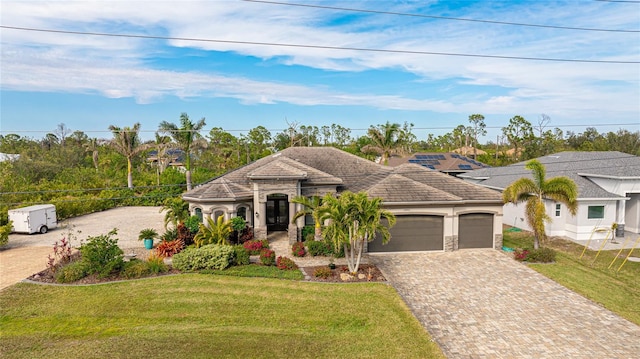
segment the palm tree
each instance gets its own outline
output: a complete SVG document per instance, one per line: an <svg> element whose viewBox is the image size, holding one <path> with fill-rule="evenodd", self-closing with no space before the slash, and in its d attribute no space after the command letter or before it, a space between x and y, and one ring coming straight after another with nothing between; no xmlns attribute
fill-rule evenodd
<svg viewBox="0 0 640 359"><path fill-rule="evenodd" d="M325 195L322 205L319 210L319 217L323 220L329 220L327 225L323 231L325 237L332 241L336 249L343 244L349 270L353 274L357 273L365 243L374 240L378 232L382 237L382 242L386 244L390 238L389 228L395 225L396 219L392 213L382 208L382 198L369 198L366 192L353 193L346 190L337 198L330 194ZM384 225L383 218L388 223L388 227Z"/></svg>
<svg viewBox="0 0 640 359"><path fill-rule="evenodd" d="M191 190L192 186L191 179L191 152L193 148L203 144L202 137L199 132L206 124L204 118L201 119L195 124L191 121L186 113L182 113L180 117L180 128L175 124L165 121L161 122L159 126L159 131L167 133L171 136L178 146L184 153L185 157L186 178L187 190Z"/></svg>
<svg viewBox="0 0 640 359"><path fill-rule="evenodd" d="M194 242L197 248L208 244L216 244L221 245L226 244L229 237L233 229L230 221L225 221L223 215L220 215L215 222L211 217L206 217L207 225L200 223L198 232L194 237Z"/></svg>
<svg viewBox="0 0 640 359"><path fill-rule="evenodd" d="M546 237L545 230L545 221L549 221L552 219L546 214L545 199L551 200L565 204L572 216L577 213L577 187L574 181L567 177L561 176L552 178L547 180L545 167L538 160L531 160L524 167L532 171L533 179L524 177L517 180L510 184L503 192L503 202L517 204L522 202L526 202L526 215L529 225L533 228L534 234L534 248L538 249Z"/></svg>
<svg viewBox="0 0 640 359"><path fill-rule="evenodd" d="M307 215L311 215L314 221L315 233L314 240L321 240L321 221L319 209L322 203L321 197L317 196L308 197L302 196L295 196L291 201L291 202L303 205L303 209L299 211L294 215L292 219L293 224L298 218L303 217Z"/></svg>
<svg viewBox="0 0 640 359"><path fill-rule="evenodd" d="M111 144L119 153L127 158L127 180L129 188L133 188L132 171L132 159L139 154L149 148L149 146L142 143L139 137L140 123L135 123L132 128L127 127L121 128L113 125L109 126L109 130L113 133L114 138L111 142Z"/></svg>
<svg viewBox="0 0 640 359"><path fill-rule="evenodd" d="M186 221L189 217L189 206L187 202L180 198L166 198L160 211L161 212L165 211L164 222L165 230L167 227L170 222L176 229L178 224Z"/></svg>
<svg viewBox="0 0 640 359"><path fill-rule="evenodd" d="M399 124L395 123L392 124L388 122L386 124L375 127L371 126L368 131L368 135L372 143L363 147L362 152L373 152L379 154L381 157L381 162L385 165L387 165L389 157L395 154L399 154L403 152L404 144L400 135L402 130Z"/></svg>

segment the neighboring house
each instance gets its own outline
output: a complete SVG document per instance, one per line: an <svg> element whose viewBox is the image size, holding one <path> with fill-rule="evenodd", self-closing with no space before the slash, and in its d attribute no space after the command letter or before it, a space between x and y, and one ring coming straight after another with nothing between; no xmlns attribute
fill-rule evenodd
<svg viewBox="0 0 640 359"><path fill-rule="evenodd" d="M291 202L292 198L299 195L310 196L322 196L328 193L338 193L348 190L354 192L365 191L372 197L382 197L385 207L397 216L397 223L391 230L392 238L389 244L383 246L377 238L367 246L369 252L416 251L434 250L439 251L449 251L461 248L502 248L502 201L499 193L414 164L406 164L395 167L384 166L331 147L291 147L220 176L187 192L183 196L193 214L216 218L222 215L227 219L240 215L253 227L256 238L265 238L271 231L288 231L290 243L298 239L303 225L312 224L311 218L301 218L295 223L291 223L292 215L303 208L299 205Z"/></svg>
<svg viewBox="0 0 640 359"><path fill-rule="evenodd" d="M432 152L428 153L416 153L409 157L391 157L388 161L388 166L398 166L407 163L414 163L430 169L435 170L454 176L474 170L484 168L489 166L465 156L455 153L443 153Z"/></svg>
<svg viewBox="0 0 640 359"><path fill-rule="evenodd" d="M537 158L546 167L546 179L558 176L568 176L578 185L578 211L576 216L571 216L564 205L546 200L546 210L552 221L546 225L547 235L568 237L574 240L602 239L607 236L607 231L615 222L618 226L618 236L622 236L625 230L634 233L640 233L640 157L615 151L606 152L563 152ZM501 191L520 177L531 176L531 171L524 168L526 161L507 166L488 168L469 172L459 177L468 181ZM526 230L531 230L525 219L525 204L516 205L506 204L504 210L504 223Z"/></svg>
<svg viewBox="0 0 640 359"><path fill-rule="evenodd" d="M147 157L147 161L161 166L162 169L165 169L170 166L176 167L180 167L184 166L184 162L185 158L184 152L180 149L174 148L169 148L164 151L164 154L160 157L162 158L158 158L158 150L153 150L149 151Z"/></svg>

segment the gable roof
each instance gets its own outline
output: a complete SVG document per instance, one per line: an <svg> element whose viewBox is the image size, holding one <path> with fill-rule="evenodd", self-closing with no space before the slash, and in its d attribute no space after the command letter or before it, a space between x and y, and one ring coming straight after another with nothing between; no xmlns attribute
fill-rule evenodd
<svg viewBox="0 0 640 359"><path fill-rule="evenodd" d="M206 183L197 186L183 195L186 200L201 201L210 201L248 198L252 196L253 181L260 180L294 179L301 181L301 186L326 185L339 186L339 191L348 190L353 192L366 191L372 196L380 197L386 202L423 202L468 201L501 202L501 195L497 192L415 164L406 164L396 167L384 166L332 147L291 147L273 155L266 157L227 173Z"/></svg>
<svg viewBox="0 0 640 359"><path fill-rule="evenodd" d="M589 179L589 177L603 177L623 179L640 179L640 157L616 151L577 152L567 151L536 158L545 166L547 179L558 176L566 176L573 180L578 187L579 198L616 198L621 197L605 190ZM531 171L524 168L528 161L524 161L504 167L496 167L481 169L464 174L459 177L478 181L479 184L492 188L503 189L522 176L531 178Z"/></svg>
<svg viewBox="0 0 640 359"><path fill-rule="evenodd" d="M421 153L416 153L409 157L391 157L388 161L389 166L398 166L407 163L411 163L442 172L454 174L463 173L482 168L489 167L489 166L466 156L452 152L443 153L435 152L419 152Z"/></svg>

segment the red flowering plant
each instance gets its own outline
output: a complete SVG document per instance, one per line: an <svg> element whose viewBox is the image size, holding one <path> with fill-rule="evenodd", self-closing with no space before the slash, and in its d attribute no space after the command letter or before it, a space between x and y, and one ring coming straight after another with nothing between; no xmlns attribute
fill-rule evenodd
<svg viewBox="0 0 640 359"><path fill-rule="evenodd" d="M261 250L269 247L268 241L265 239L261 240L250 240L243 243L243 247L252 255L256 255L260 254Z"/></svg>
<svg viewBox="0 0 640 359"><path fill-rule="evenodd" d="M275 251L268 249L262 249L260 252L260 260L263 265L269 266L273 266L275 263L276 258L275 257Z"/></svg>
<svg viewBox="0 0 640 359"><path fill-rule="evenodd" d="M529 251L526 249L517 248L514 252L514 259L518 261L526 261L529 254Z"/></svg>
<svg viewBox="0 0 640 359"><path fill-rule="evenodd" d="M298 267L296 263L291 259L287 257L279 256L276 261L276 265L279 269L284 270L293 270L298 269Z"/></svg>
<svg viewBox="0 0 640 359"><path fill-rule="evenodd" d="M305 246L303 242L297 242L292 245L292 254L296 257L304 257L306 253Z"/></svg>

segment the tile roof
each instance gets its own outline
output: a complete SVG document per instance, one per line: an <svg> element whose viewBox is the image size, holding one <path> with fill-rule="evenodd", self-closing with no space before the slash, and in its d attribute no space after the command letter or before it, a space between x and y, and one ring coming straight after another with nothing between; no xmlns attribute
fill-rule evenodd
<svg viewBox="0 0 640 359"><path fill-rule="evenodd" d="M389 166L398 166L407 163L414 163L428 168L437 170L441 172L454 174L466 172L482 168L488 167L490 166L463 155L451 152L444 153L434 152L422 152L420 153L416 153L408 157L391 157L388 161Z"/></svg>
<svg viewBox="0 0 640 359"><path fill-rule="evenodd" d="M183 195L183 198L198 201L210 201L219 198L242 198L252 195L252 180L286 178L300 179L303 187L321 184L329 184L339 186L340 190L349 190L355 192L365 190L373 196L381 196L385 202L418 202L469 201L501 202L501 195L497 192L415 164L406 164L395 167L384 166L340 150L330 147L291 147L273 155L263 158L196 187Z"/></svg>
<svg viewBox="0 0 640 359"><path fill-rule="evenodd" d="M578 152L567 151L541 157L537 159L546 167L546 177L566 176L572 179L578 187L580 198L607 198L620 197L605 190L590 180L589 176L603 176L617 178L640 178L640 157L616 151ZM471 171L459 177L480 180L480 184L489 187L502 189L521 177L531 177L531 171L524 168L528 161L523 161L509 166L488 168Z"/></svg>

